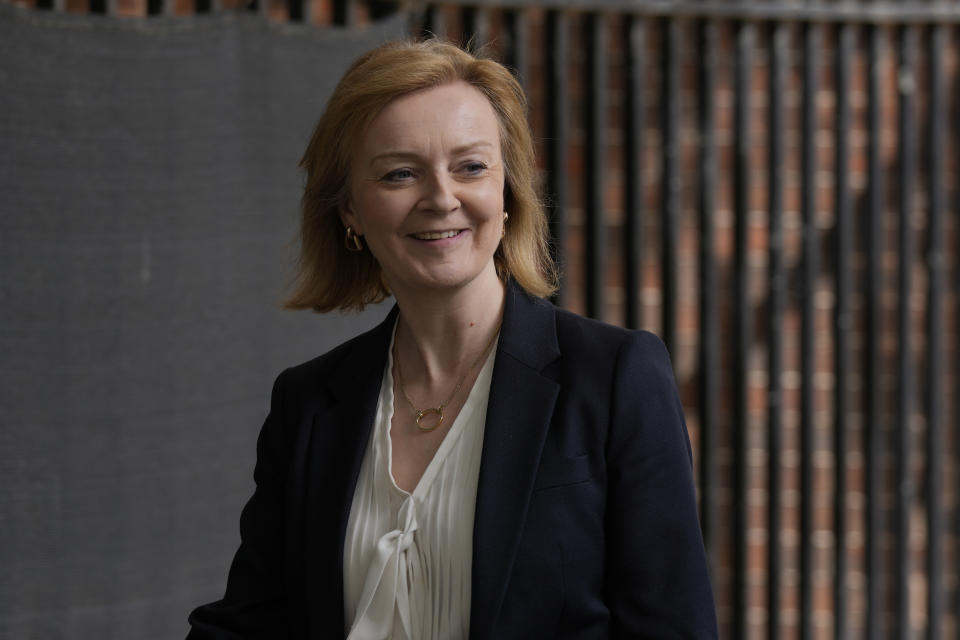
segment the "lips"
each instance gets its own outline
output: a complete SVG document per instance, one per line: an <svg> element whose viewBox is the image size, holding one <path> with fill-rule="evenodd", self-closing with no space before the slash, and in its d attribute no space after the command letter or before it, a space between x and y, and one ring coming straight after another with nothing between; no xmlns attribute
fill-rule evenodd
<svg viewBox="0 0 960 640"><path fill-rule="evenodd" d="M462 230L445 230L443 231L430 231L411 234L414 238L422 240L436 240L450 238L460 234Z"/></svg>

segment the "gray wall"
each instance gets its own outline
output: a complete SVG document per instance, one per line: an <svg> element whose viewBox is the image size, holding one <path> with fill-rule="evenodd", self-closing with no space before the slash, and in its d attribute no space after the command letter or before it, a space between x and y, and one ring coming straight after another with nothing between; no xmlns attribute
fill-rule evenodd
<svg viewBox="0 0 960 640"><path fill-rule="evenodd" d="M0 638L181 638L189 608L222 594L228 564L236 545L239 510L252 489L255 438L267 410L272 379L284 367L310 358L382 318L384 306L357 317L284 312L277 309L289 270L302 177L296 165L329 91L351 58L404 29L398 19L358 33L273 24L246 15L144 20L42 13L0 4L0 495Z"/></svg>

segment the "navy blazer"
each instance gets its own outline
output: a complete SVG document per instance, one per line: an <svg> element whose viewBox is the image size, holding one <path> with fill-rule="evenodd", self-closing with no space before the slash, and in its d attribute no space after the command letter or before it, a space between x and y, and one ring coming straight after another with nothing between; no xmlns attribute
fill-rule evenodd
<svg viewBox="0 0 960 640"><path fill-rule="evenodd" d="M662 342L650 333L630 331L580 317L529 296L512 283L508 288L489 397L474 523L470 639L479 640L558 638L716 638L717 632L714 604L695 504L690 447L669 359ZM241 515L241 544L232 564L224 599L193 611L189 639L284 638L337 639L345 636L342 564L345 532L356 482L373 421L397 310L396 306L380 325L316 359L283 372L274 385L270 413L258 439L255 492Z"/></svg>

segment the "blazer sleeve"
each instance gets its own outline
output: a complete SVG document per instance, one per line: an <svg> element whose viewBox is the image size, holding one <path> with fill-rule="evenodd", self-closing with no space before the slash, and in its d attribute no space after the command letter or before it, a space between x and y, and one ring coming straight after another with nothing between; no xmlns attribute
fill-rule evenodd
<svg viewBox="0 0 960 640"><path fill-rule="evenodd" d="M612 388L610 429L607 444L608 493L605 597L611 612L611 638L678 638L705 639L718 637L714 602L696 508L690 445L670 361L663 343L651 333L634 332L622 343L618 353Z"/></svg>
<svg viewBox="0 0 960 640"><path fill-rule="evenodd" d="M220 600L197 608L189 616L190 630L187 640L234 640L260 638L284 638L289 637L287 603L284 591L283 567L284 553L284 490L290 457L283 433L283 373L273 386L270 412L260 433L257 444L257 460L254 473L256 489L243 509L240 522L241 543L231 565L225 596Z"/></svg>

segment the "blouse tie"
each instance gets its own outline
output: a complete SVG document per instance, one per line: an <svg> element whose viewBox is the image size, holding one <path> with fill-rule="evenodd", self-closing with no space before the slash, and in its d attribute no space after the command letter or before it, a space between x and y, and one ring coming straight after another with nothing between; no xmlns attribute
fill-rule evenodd
<svg viewBox="0 0 960 640"><path fill-rule="evenodd" d="M398 513L398 528L386 533L378 540L374 556L370 564L359 601L357 619L346 640L362 640L370 638L390 638L394 632L395 611L399 613L400 622L405 639L411 637L407 552L415 544L414 533L417 529L416 511L413 496L409 494L404 501Z"/></svg>

